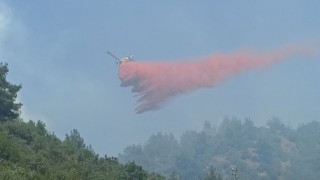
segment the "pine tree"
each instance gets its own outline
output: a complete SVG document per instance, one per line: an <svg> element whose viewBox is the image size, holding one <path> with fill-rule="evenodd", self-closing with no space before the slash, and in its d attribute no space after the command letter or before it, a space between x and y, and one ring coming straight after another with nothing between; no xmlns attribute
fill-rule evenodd
<svg viewBox="0 0 320 180"><path fill-rule="evenodd" d="M18 91L20 90L22 86L18 85L12 84L6 80L6 76L9 71L7 63L0 63L0 121L8 121L14 119L18 117L20 113L20 109L22 105L21 103L17 103L16 100Z"/></svg>

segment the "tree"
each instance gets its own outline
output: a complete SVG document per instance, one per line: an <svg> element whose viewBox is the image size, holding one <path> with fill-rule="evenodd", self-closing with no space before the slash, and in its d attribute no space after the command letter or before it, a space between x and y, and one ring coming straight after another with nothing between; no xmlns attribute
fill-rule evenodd
<svg viewBox="0 0 320 180"><path fill-rule="evenodd" d="M20 109L22 105L21 103L16 103L17 94L19 90L20 90L22 86L20 85L16 85L12 84L6 80L6 76L9 71L7 63L0 63L0 121L6 121L14 119L18 117L20 113Z"/></svg>
<svg viewBox="0 0 320 180"><path fill-rule="evenodd" d="M80 148L85 148L86 146L84 142L84 139L83 139L78 131L79 130L74 129L72 130L70 135L67 134L66 137L65 142L69 143L76 148L82 149Z"/></svg>
<svg viewBox="0 0 320 180"><path fill-rule="evenodd" d="M222 180L222 176L220 174L216 173L216 172L212 165L209 167L209 169L204 179L205 180Z"/></svg>

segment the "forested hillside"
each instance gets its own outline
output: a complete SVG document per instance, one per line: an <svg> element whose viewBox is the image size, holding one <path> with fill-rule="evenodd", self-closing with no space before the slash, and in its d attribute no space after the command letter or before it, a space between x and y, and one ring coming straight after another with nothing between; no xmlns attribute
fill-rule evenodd
<svg viewBox="0 0 320 180"><path fill-rule="evenodd" d="M242 179L252 179L256 180L261 179L271 180L278 179L319 179L320 175L320 122L314 122L307 123L294 129L286 126L278 119L274 118L267 123L265 127L258 127L249 119L242 121L235 118L230 119L226 118L218 128L212 127L209 121L205 123L202 131L198 132L194 131L188 131L183 134L179 140L172 135L159 133L151 136L149 140L143 145L132 145L127 147L119 156L120 162L135 162L148 170L161 173L169 177L173 174L184 180L193 179L203 179L208 169L213 168L225 178L234 179L235 169L237 169L237 175Z"/></svg>
<svg viewBox="0 0 320 180"><path fill-rule="evenodd" d="M72 179L76 180L83 179L138 179L164 179L158 175L148 173L134 163L120 164L116 157L99 157L90 146L86 146L78 131L74 130L62 141L53 134L48 132L45 128L44 124L40 121L36 122L30 121L26 123L18 119L5 122L2 121L0 125L0 179L28 179L32 180L37 179Z"/></svg>
<svg viewBox="0 0 320 180"><path fill-rule="evenodd" d="M7 64L0 63L0 180L22 180L26 179L33 180L47 180L51 179L64 180L87 180L91 179L98 180L114 179L133 180L148 179L152 180L165 179L161 176L153 173L149 173L132 162L125 164L120 164L116 157L101 157L95 153L91 146L87 146L77 130L73 130L68 134L64 140L58 139L54 134L47 131L44 123L40 121L34 122L35 121L24 122L19 116L21 103L16 102L17 93L21 89L21 85L14 85L7 81L6 76L8 72L8 68Z"/></svg>

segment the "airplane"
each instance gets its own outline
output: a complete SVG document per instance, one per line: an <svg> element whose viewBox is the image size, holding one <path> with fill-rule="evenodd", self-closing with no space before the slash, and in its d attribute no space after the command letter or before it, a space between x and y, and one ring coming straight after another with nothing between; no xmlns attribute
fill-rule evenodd
<svg viewBox="0 0 320 180"><path fill-rule="evenodd" d="M126 56L122 58L121 59L117 57L113 54L110 52L106 52L115 59L117 64L120 65L123 63L127 62L134 61L133 56L134 55L128 56Z"/></svg>

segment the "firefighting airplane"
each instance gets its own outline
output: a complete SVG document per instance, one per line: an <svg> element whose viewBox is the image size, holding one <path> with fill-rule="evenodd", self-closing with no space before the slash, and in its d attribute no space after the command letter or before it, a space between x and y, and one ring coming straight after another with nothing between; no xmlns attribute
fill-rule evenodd
<svg viewBox="0 0 320 180"><path fill-rule="evenodd" d="M115 59L117 64L120 65L123 63L127 62L134 61L133 56L134 55L128 56L126 56L122 58L121 59L117 57L113 54L110 52L106 52Z"/></svg>

